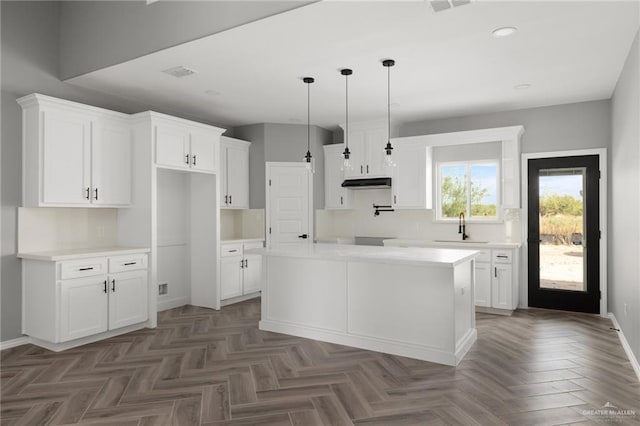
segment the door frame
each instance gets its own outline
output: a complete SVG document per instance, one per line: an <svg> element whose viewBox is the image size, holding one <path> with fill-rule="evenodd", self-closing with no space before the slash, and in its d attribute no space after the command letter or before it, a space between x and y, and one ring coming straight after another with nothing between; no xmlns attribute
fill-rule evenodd
<svg viewBox="0 0 640 426"><path fill-rule="evenodd" d="M314 230L315 226L314 217L314 205L313 182L313 175L312 170L308 167L306 162L265 162L265 228L266 246L267 248L271 247L271 235L269 231L269 228L271 216L270 207L271 187L269 183L272 167L287 167L304 168L307 170L308 182L308 204L309 242L314 243Z"/></svg>
<svg viewBox="0 0 640 426"><path fill-rule="evenodd" d="M599 227L601 234L599 251L600 251L599 261L600 267L599 275L601 297L600 302L600 317L608 317L607 306L607 207L607 148L602 148L545 152L522 154L521 159L521 165L522 233L522 256L520 278L520 308L528 308L528 245L527 241L528 231L528 160L533 159L595 155L599 155L599 169L601 174L599 182Z"/></svg>

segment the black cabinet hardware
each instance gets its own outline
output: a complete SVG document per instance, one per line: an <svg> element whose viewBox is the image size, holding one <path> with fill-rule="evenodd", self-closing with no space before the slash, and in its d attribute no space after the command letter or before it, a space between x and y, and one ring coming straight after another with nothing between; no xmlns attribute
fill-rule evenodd
<svg viewBox="0 0 640 426"><path fill-rule="evenodd" d="M248 259L245 259L244 262L244 267L247 268L248 268Z"/></svg>
<svg viewBox="0 0 640 426"><path fill-rule="evenodd" d="M228 195L225 195L225 205L228 205Z"/></svg>
<svg viewBox="0 0 640 426"><path fill-rule="evenodd" d="M137 264L137 262L127 262L129 263L124 263L124 266L128 266Z"/></svg>
<svg viewBox="0 0 640 426"><path fill-rule="evenodd" d="M107 280L104 280L104 293L107 293L108 292L107 285Z"/></svg>
<svg viewBox="0 0 640 426"><path fill-rule="evenodd" d="M95 188L94 190L95 194L94 193L94 198L97 202L98 198L98 188Z"/></svg>
<svg viewBox="0 0 640 426"><path fill-rule="evenodd" d="M499 258L508 259L508 256L506 255L498 255L495 257Z"/></svg>
<svg viewBox="0 0 640 426"><path fill-rule="evenodd" d="M305 239L309 238L308 237L308 234L301 234L303 235L299 235L298 238Z"/></svg>
<svg viewBox="0 0 640 426"><path fill-rule="evenodd" d="M497 267L494 267L494 277L498 278L497 277Z"/></svg>
<svg viewBox="0 0 640 426"><path fill-rule="evenodd" d="M88 201L90 198L90 189L88 186L85 191L86 191L86 193L85 197Z"/></svg>
<svg viewBox="0 0 640 426"><path fill-rule="evenodd" d="M362 164L360 167L361 171L361 175L362 174L364 173Z"/></svg>
<svg viewBox="0 0 640 426"><path fill-rule="evenodd" d="M193 155L192 160L193 158L193 163L192 161L193 166L196 166L196 161L197 155Z"/></svg>
<svg viewBox="0 0 640 426"><path fill-rule="evenodd" d="M366 169L367 175L369 172L369 164L368 166L367 164Z"/></svg>
<svg viewBox="0 0 640 426"><path fill-rule="evenodd" d="M229 205L233 204L232 203L232 197L233 196L229 195Z"/></svg>
<svg viewBox="0 0 640 426"><path fill-rule="evenodd" d="M190 163L190 155L188 154L186 155L185 156L186 159L185 162L188 166Z"/></svg>
<svg viewBox="0 0 640 426"><path fill-rule="evenodd" d="M238 251L237 249L231 249L233 250L230 250L227 252L234 253Z"/></svg>
<svg viewBox="0 0 640 426"><path fill-rule="evenodd" d="M240 263L241 268L244 269L244 260L241 260Z"/></svg>
<svg viewBox="0 0 640 426"><path fill-rule="evenodd" d="M394 198L394 204L397 204L397 197L395 194L393 198Z"/></svg>
<svg viewBox="0 0 640 426"><path fill-rule="evenodd" d="M95 268L91 267L86 267L84 268L79 268L79 271L85 271L92 270Z"/></svg>
<svg viewBox="0 0 640 426"><path fill-rule="evenodd" d="M115 281L116 283L115 279L112 279L112 291L115 292Z"/></svg>
<svg viewBox="0 0 640 426"><path fill-rule="evenodd" d="M340 204L343 205L343 196L341 196L340 199Z"/></svg>

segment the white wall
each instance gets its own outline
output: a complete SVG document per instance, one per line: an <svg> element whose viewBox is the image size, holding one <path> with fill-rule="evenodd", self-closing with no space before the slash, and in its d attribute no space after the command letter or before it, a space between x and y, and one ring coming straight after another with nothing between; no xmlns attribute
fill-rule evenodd
<svg viewBox="0 0 640 426"><path fill-rule="evenodd" d="M637 34L613 94L611 111L612 123L612 138L610 158L611 166L610 186L609 231L610 243L608 260L609 310L614 313L636 357L640 357L640 268L640 183L640 92L639 37Z"/></svg>

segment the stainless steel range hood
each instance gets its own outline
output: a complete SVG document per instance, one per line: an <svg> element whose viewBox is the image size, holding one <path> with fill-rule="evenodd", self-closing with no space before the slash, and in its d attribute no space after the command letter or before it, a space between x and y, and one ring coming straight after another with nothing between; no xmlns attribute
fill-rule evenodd
<svg viewBox="0 0 640 426"><path fill-rule="evenodd" d="M378 178L366 178L348 179L343 182L341 186L345 188L354 189L382 189L391 188L391 177L382 177Z"/></svg>

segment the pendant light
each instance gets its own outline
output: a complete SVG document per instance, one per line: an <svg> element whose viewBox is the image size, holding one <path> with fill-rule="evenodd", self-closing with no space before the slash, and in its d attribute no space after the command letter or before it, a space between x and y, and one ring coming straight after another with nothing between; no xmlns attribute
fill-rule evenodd
<svg viewBox="0 0 640 426"><path fill-rule="evenodd" d="M395 167L396 165L392 158L392 154L393 148L391 144L391 132L390 109L390 68L395 65L395 61L392 59L387 59L382 61L382 65L387 68L388 75L387 82L387 90L388 100L387 104L388 120L388 141L385 147L385 157L383 166L387 168Z"/></svg>
<svg viewBox="0 0 640 426"><path fill-rule="evenodd" d="M346 118L345 125L344 137L345 141L345 149L342 155L343 160L342 162L341 171L348 171L353 169L353 165L350 158L351 153L349 149L348 143L349 135L349 120L348 97L348 76L354 72L350 69L344 68L340 72L345 78L345 114Z"/></svg>
<svg viewBox="0 0 640 426"><path fill-rule="evenodd" d="M307 151L304 158L309 169L311 166L312 156L310 150L310 84L314 83L314 78L310 77L304 77L303 80L304 83L307 84L307 99L308 103L307 108Z"/></svg>

